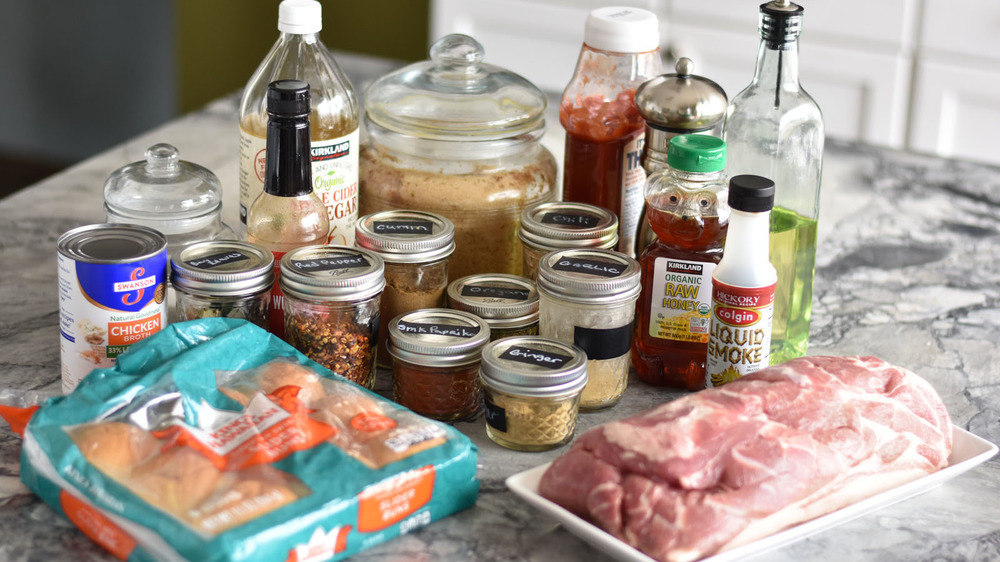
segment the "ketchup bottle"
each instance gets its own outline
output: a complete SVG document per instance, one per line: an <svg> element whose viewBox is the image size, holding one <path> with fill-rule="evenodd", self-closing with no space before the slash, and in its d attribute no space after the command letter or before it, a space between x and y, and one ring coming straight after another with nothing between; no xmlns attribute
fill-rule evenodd
<svg viewBox="0 0 1000 562"><path fill-rule="evenodd" d="M726 145L720 138L707 135L688 134L671 137L667 153L667 168L651 174L646 183L646 217L657 238L638 257L642 273L642 293L637 302L637 321L631 347L632 361L639 377L648 384L694 390L704 388L711 315L713 271L722 258L728 223L727 186L725 181Z"/></svg>
<svg viewBox="0 0 1000 562"><path fill-rule="evenodd" d="M634 245L642 203L645 174L640 161L644 136L644 122L635 105L634 96L637 87L661 73L658 22L654 13L636 8L611 7L596 9L589 14L585 24L584 41L574 74L563 94L560 107L560 121L566 131L563 200L592 204L613 211L619 218L619 251L634 257Z"/></svg>

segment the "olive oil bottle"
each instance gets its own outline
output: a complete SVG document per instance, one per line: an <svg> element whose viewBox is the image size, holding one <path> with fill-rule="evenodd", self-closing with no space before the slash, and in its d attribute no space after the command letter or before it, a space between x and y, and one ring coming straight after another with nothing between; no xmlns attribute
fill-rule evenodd
<svg viewBox="0 0 1000 562"><path fill-rule="evenodd" d="M731 175L752 174L769 178L776 183L774 205L770 220L770 259L778 273L769 361L774 364L806 354L808 342L815 264L817 225L824 139L824 123L819 107L799 83L798 38L802 28L803 7L786 0L774 0L760 6L760 41L753 80L729 105L724 126L724 139L728 147L727 172Z"/></svg>

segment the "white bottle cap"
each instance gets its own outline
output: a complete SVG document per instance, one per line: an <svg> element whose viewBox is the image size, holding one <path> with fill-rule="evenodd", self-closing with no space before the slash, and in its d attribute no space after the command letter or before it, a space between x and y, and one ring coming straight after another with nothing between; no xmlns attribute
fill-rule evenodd
<svg viewBox="0 0 1000 562"><path fill-rule="evenodd" d="M584 43L592 48L605 51L625 53L638 53L651 51L659 47L659 31L657 16L650 11L629 7L604 7L593 10L586 19L584 33Z"/></svg>
<svg viewBox="0 0 1000 562"><path fill-rule="evenodd" d="M280 32L295 34L307 34L318 33L322 28L322 6L317 0L283 0L279 6L278 28Z"/></svg>

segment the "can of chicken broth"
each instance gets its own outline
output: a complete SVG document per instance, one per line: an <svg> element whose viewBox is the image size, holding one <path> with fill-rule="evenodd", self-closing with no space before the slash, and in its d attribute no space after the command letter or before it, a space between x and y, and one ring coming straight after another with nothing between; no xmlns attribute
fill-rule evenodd
<svg viewBox="0 0 1000 562"><path fill-rule="evenodd" d="M63 393L70 393L92 369L112 367L117 357L135 343L159 331L166 323L167 242L165 236L151 228L126 224L98 224L76 228L65 233L58 239L58 283L59 291L61 372Z"/></svg>

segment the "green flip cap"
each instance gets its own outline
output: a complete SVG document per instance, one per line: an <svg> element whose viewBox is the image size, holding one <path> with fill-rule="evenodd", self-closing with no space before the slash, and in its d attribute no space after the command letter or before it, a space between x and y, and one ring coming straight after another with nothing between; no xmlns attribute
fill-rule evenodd
<svg viewBox="0 0 1000 562"><path fill-rule="evenodd" d="M726 164L726 144L722 139L714 136L699 134L682 134L670 139L668 150L668 165L672 168L687 172L702 173L716 172L724 169Z"/></svg>

